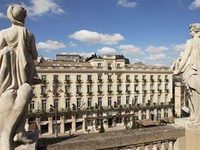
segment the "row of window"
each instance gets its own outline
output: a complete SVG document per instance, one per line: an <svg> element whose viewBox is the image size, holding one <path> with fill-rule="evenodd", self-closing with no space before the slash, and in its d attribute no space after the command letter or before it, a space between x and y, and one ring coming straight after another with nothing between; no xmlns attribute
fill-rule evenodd
<svg viewBox="0 0 200 150"><path fill-rule="evenodd" d="M59 80L59 76L58 75L54 75L53 77L53 81L56 82L60 81ZM70 81L70 75L65 75L65 81ZM46 75L41 75L42 82L43 81L45 82L47 78L46 79ZM147 81L146 76L147 75L142 75L142 79L145 83ZM161 76L162 75L158 75L157 77L157 81L161 82L162 81ZM81 75L76 75L76 80L79 81L81 80ZM90 81L92 80L92 75L87 75L87 80ZM130 82L130 75L126 75L126 81L129 82ZM138 75L134 75L134 79L135 81L139 81ZM98 74L98 80L102 80L102 74ZM112 75L107 75L107 79L109 80L112 80ZM154 76L152 75L150 75L150 81L154 82L152 81L154 81ZM165 75L165 81L168 82L169 80L168 75ZM120 81L121 81L121 75L117 75L117 80Z"/></svg>
<svg viewBox="0 0 200 150"><path fill-rule="evenodd" d="M46 85L42 85L41 88L41 95L45 95L47 92L47 87ZM71 93L71 86L69 85L65 85L65 94L67 94ZM82 85L76 85L76 92L77 94L82 93ZM112 93L113 92L112 88L113 90L113 86L112 84L108 84L107 87L107 91L108 93ZM89 94L91 93L92 95L93 90L91 89L93 89L92 85L87 85L87 93ZM101 94L102 92L103 94L103 89L102 91L103 86L101 85L97 85L97 92ZM117 93L121 94L122 92L122 88L121 84L118 84L117 87ZM130 84L127 84L125 88L125 91L130 94L131 93ZM59 87L57 86L53 86L53 91L55 94L59 92ZM139 92L139 86L137 83L134 87L134 92L137 93ZM145 89L147 89L146 85L142 85L142 91L144 92L148 91ZM169 89L168 84L165 84L165 91L168 92L169 92ZM162 91L161 85L159 84L158 83L157 90L158 91ZM155 88L154 87L151 83L150 85L150 91L154 91ZM60 90L63 92L61 89Z"/></svg>
<svg viewBox="0 0 200 150"><path fill-rule="evenodd" d="M88 98L87 100L87 104L83 103L82 102L82 98L77 98L76 100L76 104L72 104L73 109L82 108L89 107L87 108L93 107L92 102L93 101L92 98ZM120 96L118 96L116 101L113 101L112 97L108 97L107 106L112 106L116 107L122 105L122 97ZM131 104L134 105L138 103L138 97L139 96L135 95L131 102L130 100L130 96L126 96L126 99L125 104L127 105ZM147 100L146 96L143 96L142 99L142 103L144 104L148 102L153 102L154 95L150 95L150 99ZM98 97L97 102L94 106L95 107L100 107L102 106L102 102L103 98L102 97ZM42 110L46 110L47 106L47 100L45 99L44 98L41 102ZM70 98L66 98L68 99L65 99L65 108L69 108L71 107L70 102ZM54 108L58 108L59 104L59 99L54 99ZM29 109L32 110L36 109L35 108L34 101L31 101ZM158 95L158 104L161 100L161 95ZM165 101L167 101L168 97L168 95L165 95Z"/></svg>

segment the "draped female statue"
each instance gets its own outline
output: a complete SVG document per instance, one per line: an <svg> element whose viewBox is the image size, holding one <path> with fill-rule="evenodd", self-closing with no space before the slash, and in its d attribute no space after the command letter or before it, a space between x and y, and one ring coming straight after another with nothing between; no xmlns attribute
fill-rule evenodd
<svg viewBox="0 0 200 150"><path fill-rule="evenodd" d="M1 121L0 126L0 150L7 150L14 149L15 142L28 143L32 142L23 134L26 117L26 112L28 103L31 99L33 95L31 85L40 83L40 80L37 75L34 63L38 56L36 48L34 35L30 31L26 29L24 25L26 16L26 10L20 5L15 4L9 6L7 12L7 16L12 24L9 28L0 31L0 104L1 108L0 113L0 117Z"/></svg>
<svg viewBox="0 0 200 150"><path fill-rule="evenodd" d="M200 128L200 26L199 22L194 24L190 25L190 33L191 37L186 43L185 51L182 55L182 57L177 60L175 64L174 73L175 75L179 75L182 76L183 81L187 89L189 96L188 95L189 100L190 116L190 122L188 123L188 127L195 128Z"/></svg>

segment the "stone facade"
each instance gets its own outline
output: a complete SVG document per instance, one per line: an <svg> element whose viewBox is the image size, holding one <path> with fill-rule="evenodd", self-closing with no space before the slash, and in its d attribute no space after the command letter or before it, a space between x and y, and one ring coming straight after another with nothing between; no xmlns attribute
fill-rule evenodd
<svg viewBox="0 0 200 150"><path fill-rule="evenodd" d="M94 55L85 60L80 57L70 55L70 57L59 56L57 60L47 60L41 59L37 64L37 71L42 80L42 84L33 87L35 95L29 106L29 120L33 119L34 117L40 130L41 134L53 134L54 132L56 121L57 123L59 133L65 133L69 134L77 131L84 132L97 131L100 125L99 119L103 120L104 127L109 128L131 126L133 123L133 116L137 119L141 120L144 119L158 120L165 117L172 117L172 107L170 104L172 97L172 71L166 67L159 67L142 64L143 63L130 64L129 60L120 55L112 56L102 56L102 57ZM54 107L56 111L50 111L52 106ZM55 113L57 118L55 122Z"/></svg>

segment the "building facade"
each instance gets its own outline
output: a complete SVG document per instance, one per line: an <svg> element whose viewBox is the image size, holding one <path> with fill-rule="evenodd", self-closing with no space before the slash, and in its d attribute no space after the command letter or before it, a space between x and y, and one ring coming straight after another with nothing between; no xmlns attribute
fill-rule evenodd
<svg viewBox="0 0 200 150"><path fill-rule="evenodd" d="M77 132L83 132L98 131L102 123L106 130L110 128L125 128L132 127L136 119L139 120L149 119L155 121L159 120L162 118L169 118L173 116L173 108L171 104L172 96L172 71L166 67L159 67L142 64L143 63L130 64L128 59L121 55L107 56L102 56L93 55L85 60L80 57L71 55L70 56L58 55L56 60L48 60L42 59L36 63L36 68L39 75L42 80L42 84L33 86L34 92L34 97L29 105L29 122L36 121L40 132L43 135L57 132L61 134Z"/></svg>

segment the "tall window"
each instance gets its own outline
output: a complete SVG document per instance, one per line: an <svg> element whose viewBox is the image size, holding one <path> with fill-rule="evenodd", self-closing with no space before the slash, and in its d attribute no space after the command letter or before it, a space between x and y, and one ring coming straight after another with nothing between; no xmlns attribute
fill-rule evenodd
<svg viewBox="0 0 200 150"><path fill-rule="evenodd" d="M58 99L54 99L54 108L57 109L58 109Z"/></svg>
<svg viewBox="0 0 200 150"><path fill-rule="evenodd" d="M89 109L92 105L92 98L88 98L88 102L87 105L88 103L88 107Z"/></svg>
<svg viewBox="0 0 200 150"><path fill-rule="evenodd" d="M121 67L119 62L118 64L117 62L117 68L120 68Z"/></svg>
<svg viewBox="0 0 200 150"><path fill-rule="evenodd" d="M41 95L45 95L46 93L46 86L42 85L41 88Z"/></svg>
<svg viewBox="0 0 200 150"><path fill-rule="evenodd" d="M121 96L118 96L117 99L117 104L120 105L121 105Z"/></svg>
<svg viewBox="0 0 200 150"><path fill-rule="evenodd" d="M99 68L103 67L102 66L102 63L98 63L97 66Z"/></svg>
<svg viewBox="0 0 200 150"><path fill-rule="evenodd" d="M130 96L126 96L126 105L128 105L130 101Z"/></svg>
<svg viewBox="0 0 200 150"><path fill-rule="evenodd" d="M112 76L110 75L108 75L108 79L112 79Z"/></svg>
<svg viewBox="0 0 200 150"><path fill-rule="evenodd" d="M42 110L46 110L46 107L47 101L48 100L44 99L42 101Z"/></svg>
<svg viewBox="0 0 200 150"><path fill-rule="evenodd" d="M81 106L81 98L77 98L77 108L80 108Z"/></svg>
<svg viewBox="0 0 200 150"><path fill-rule="evenodd" d="M108 97L108 106L111 106L112 104L112 97Z"/></svg>
<svg viewBox="0 0 200 150"><path fill-rule="evenodd" d="M98 92L101 92L102 90L102 85L98 85Z"/></svg>
<svg viewBox="0 0 200 150"><path fill-rule="evenodd" d="M70 108L70 99L68 98L66 99L65 100L66 108Z"/></svg>
<svg viewBox="0 0 200 150"><path fill-rule="evenodd" d="M42 83L46 83L46 75L41 75L41 77Z"/></svg>
<svg viewBox="0 0 200 150"><path fill-rule="evenodd" d="M65 79L66 81L70 80L70 75L65 75Z"/></svg>
<svg viewBox="0 0 200 150"><path fill-rule="evenodd" d="M92 75L88 75L87 78L87 80L92 80Z"/></svg>
<svg viewBox="0 0 200 150"><path fill-rule="evenodd" d="M112 70L112 64L110 63L108 63L108 70Z"/></svg>
<svg viewBox="0 0 200 150"><path fill-rule="evenodd" d="M57 83L58 81L58 75L54 75L53 78L54 83Z"/></svg>
<svg viewBox="0 0 200 150"><path fill-rule="evenodd" d="M29 110L32 110L30 111L34 110L35 107L34 102L35 101L31 101L29 105Z"/></svg>
<svg viewBox="0 0 200 150"><path fill-rule="evenodd" d="M65 85L65 94L70 93L70 85Z"/></svg>
<svg viewBox="0 0 200 150"><path fill-rule="evenodd" d="M102 106L102 97L98 97L98 106Z"/></svg>
<svg viewBox="0 0 200 150"><path fill-rule="evenodd" d="M129 91L130 91L130 85L128 83L126 86L126 92Z"/></svg>
<svg viewBox="0 0 200 150"><path fill-rule="evenodd" d="M77 80L81 80L81 75L77 75L76 78Z"/></svg>
<svg viewBox="0 0 200 150"><path fill-rule="evenodd" d="M102 79L102 75L100 74L98 74L98 80L101 80Z"/></svg>
<svg viewBox="0 0 200 150"><path fill-rule="evenodd" d="M81 85L76 85L76 91L77 93L81 93Z"/></svg>
<svg viewBox="0 0 200 150"><path fill-rule="evenodd" d="M87 85L87 93L91 93L92 91L92 85Z"/></svg>
<svg viewBox="0 0 200 150"><path fill-rule="evenodd" d="M126 75L126 80L130 80L130 75Z"/></svg>
<svg viewBox="0 0 200 150"><path fill-rule="evenodd" d="M117 86L117 91L121 91L121 85L119 83Z"/></svg>
<svg viewBox="0 0 200 150"><path fill-rule="evenodd" d="M112 91L112 85L109 84L108 87L108 92L111 91Z"/></svg>

